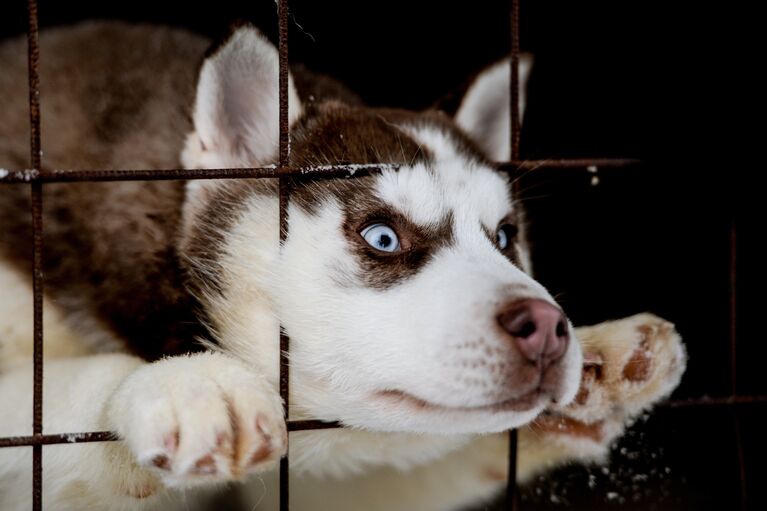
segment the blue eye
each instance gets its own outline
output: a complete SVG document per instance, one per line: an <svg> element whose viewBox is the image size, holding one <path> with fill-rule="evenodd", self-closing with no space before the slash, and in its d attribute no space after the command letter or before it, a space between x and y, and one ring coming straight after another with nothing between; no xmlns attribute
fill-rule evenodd
<svg viewBox="0 0 767 511"><path fill-rule="evenodd" d="M513 238L517 235L519 229L515 226L510 224L505 224L500 227L497 234L496 243L499 249L503 251L509 247Z"/></svg>
<svg viewBox="0 0 767 511"><path fill-rule="evenodd" d="M392 253L400 250L400 244L396 233L392 228L385 224L381 223L375 223L363 229L360 234L370 246L380 251Z"/></svg>

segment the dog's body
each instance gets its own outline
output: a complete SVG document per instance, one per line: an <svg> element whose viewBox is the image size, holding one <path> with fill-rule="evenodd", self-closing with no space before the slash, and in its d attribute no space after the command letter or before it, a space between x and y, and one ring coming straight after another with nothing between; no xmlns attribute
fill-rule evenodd
<svg viewBox="0 0 767 511"><path fill-rule="evenodd" d="M459 509L492 497L504 484L507 456L505 429L521 426L520 479L569 459L599 459L633 416L676 387L684 367L684 353L673 329L657 317L642 315L573 332L548 293L531 278L523 233L515 233L521 214L511 197L507 178L486 159L508 159L508 105L508 76L501 65L481 75L464 100L456 125L444 115L365 108L336 82L298 70L290 83L291 164L306 166L352 163L396 164L397 169L361 179L299 183L290 199L288 239L279 247L276 184L265 180L64 184L45 186L45 433L114 429L125 442L46 447L44 501L54 509L151 509L190 505L182 499L188 489L201 492L256 471L246 493L265 510L275 505L274 468L287 443L277 389L280 322L291 337L291 419L338 420L354 429L291 433L292 505L297 509ZM183 31L99 22L42 35L42 130L45 168L223 168L274 165L277 153L277 52L253 28L241 28L203 63L195 94L197 67L209 42ZM31 433L31 235L27 186L3 185L0 200L0 410L16 410L0 423L0 437ZM0 47L0 167L24 168L28 158L24 44L14 40ZM3 448L0 452L0 509L29 508L29 451ZM599 377L586 378L574 403L582 372L582 350L598 355ZM545 336L518 330L521 316L530 320ZM535 426L525 426L547 409Z"/></svg>

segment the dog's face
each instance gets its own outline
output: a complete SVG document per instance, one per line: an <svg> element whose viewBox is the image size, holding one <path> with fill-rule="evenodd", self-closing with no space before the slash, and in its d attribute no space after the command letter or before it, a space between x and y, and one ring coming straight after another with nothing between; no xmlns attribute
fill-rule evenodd
<svg viewBox="0 0 767 511"><path fill-rule="evenodd" d="M395 164L379 173L359 178L298 183L291 196L288 237L268 273L254 269L252 287L265 290L291 338L291 375L304 387L299 406L312 415L374 430L454 433L499 431L531 421L550 401L567 402L574 397L580 378L581 352L567 319L547 291L528 274L529 265L520 209L514 202L508 176L492 167L486 156L503 157L504 148L478 148L484 140L472 141L457 124L443 115L352 107L333 102L301 105L291 85L291 164L305 166L356 163ZM243 28L203 65L195 113L196 132L190 135L183 157L186 166L256 166L275 161L277 133L276 51L251 28ZM470 91L457 119L469 131L488 110ZM243 233L264 231L248 224L265 221L263 215L243 213L236 216L237 243L264 244L264 240L248 240ZM198 183L190 185L190 201L216 200L217 195ZM472 90L493 101L486 82ZM490 79L502 87L509 79L495 71ZM500 103L493 119L507 115ZM257 191L243 200L257 201Z"/></svg>

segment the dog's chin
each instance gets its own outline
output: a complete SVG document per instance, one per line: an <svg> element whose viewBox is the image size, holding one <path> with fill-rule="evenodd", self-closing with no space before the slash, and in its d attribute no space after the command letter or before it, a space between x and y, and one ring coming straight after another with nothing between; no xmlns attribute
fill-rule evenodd
<svg viewBox="0 0 767 511"><path fill-rule="evenodd" d="M538 406L542 400L546 401L550 400L549 394L539 389L535 389L520 396L489 404L476 406L452 406L436 404L420 398L401 390L386 390L375 393L376 399L386 402L391 406L402 406L415 413L425 412L430 413L438 412L492 413L509 411L526 412Z"/></svg>
<svg viewBox="0 0 767 511"><path fill-rule="evenodd" d="M495 403L473 406L448 406L427 401L401 390L387 390L375 392L370 398L367 405L374 405L376 418L368 417L372 421L359 425L368 429L374 429L382 431L445 434L489 433L503 431L521 426L529 422L539 415L552 399L550 393L537 389L523 395Z"/></svg>

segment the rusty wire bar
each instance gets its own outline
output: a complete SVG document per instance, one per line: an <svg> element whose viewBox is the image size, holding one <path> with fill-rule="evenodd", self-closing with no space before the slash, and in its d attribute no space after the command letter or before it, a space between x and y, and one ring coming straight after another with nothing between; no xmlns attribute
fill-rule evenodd
<svg viewBox="0 0 767 511"><path fill-rule="evenodd" d="M272 166L247 168L190 169L122 169L106 170L102 169L82 170L56 169L41 171L33 169L12 171L0 178L0 184L39 183L62 183L167 180L234 179L252 179L275 178L287 176L305 179L321 179L363 177L386 170L396 170L399 166L395 164L341 164L315 167ZM510 172L544 169L585 169L591 167L602 169L616 169L638 165L642 162L637 159L599 158L585 159L551 159L517 160L495 163L497 169Z"/></svg>
<svg viewBox="0 0 767 511"><path fill-rule="evenodd" d="M70 433L61 434L39 435L23 436L0 438L0 448L9 447L34 446L62 444L67 444L110 441L114 441L119 439L113 432L105 431L100 432Z"/></svg>
<svg viewBox="0 0 767 511"><path fill-rule="evenodd" d="M737 263L737 239L736 222L733 215L730 226L729 282L730 306L729 312L730 328L729 332L730 338L731 357L730 361L731 365L731 393L734 397L738 394L737 387L737 273L736 269Z"/></svg>
<svg viewBox="0 0 767 511"><path fill-rule="evenodd" d="M514 161L520 159L520 130L521 124L519 106L519 55L520 51L519 30L519 0L510 0L510 22L509 29L511 41L510 70L510 159ZM514 429L509 431L507 489L505 507L511 511L516 510L518 506L518 498L516 478L517 474L518 444L518 431ZM518 195L520 184L519 179L512 179L513 194ZM507 169L512 173L527 169L517 167Z"/></svg>
<svg viewBox="0 0 767 511"><path fill-rule="evenodd" d="M734 433L737 452L738 463L740 483L740 507L741 511L748 511L746 472L744 452L742 442L742 436L740 419L737 409L733 409L734 429Z"/></svg>
<svg viewBox="0 0 767 511"><path fill-rule="evenodd" d="M31 211L33 231L33 245L32 249L33 267L33 423L33 436L38 437L43 434L43 307L42 299L43 287L42 254L43 247L42 222L42 182L31 183ZM42 166L39 76L39 36L37 0L28 0L28 25L27 29L30 137L30 165L32 169L39 172ZM42 511L42 444L32 445L33 467L32 481L33 511Z"/></svg>
<svg viewBox="0 0 767 511"><path fill-rule="evenodd" d="M83 432L9 437L0 438L0 448L11 447L19 447L39 445L68 444L94 442L115 441L120 439L112 432L106 431L98 432ZM667 410L703 409L719 407L726 408L738 408L767 406L767 395L746 395L715 398L707 397L673 400L658 404L656 408ZM297 420L288 422L288 431L305 431L344 428L340 422L326 422L318 420Z"/></svg>
<svg viewBox="0 0 767 511"><path fill-rule="evenodd" d="M738 397L737 374L737 251L737 231L735 215L734 211L730 226L729 286L730 302L729 318L730 322L731 372L731 393L734 399ZM740 507L742 511L747 510L747 488L745 462L740 419L737 409L733 409L734 437L738 462L741 496Z"/></svg>
<svg viewBox="0 0 767 511"><path fill-rule="evenodd" d="M338 422L326 422L318 420L301 420L299 421L290 421L287 423L288 427L288 431L302 431L313 430L332 429L343 428L344 426Z"/></svg>
<svg viewBox="0 0 767 511"><path fill-rule="evenodd" d="M506 503L506 509L514 510L518 509L517 488L516 480L517 474L517 460L518 438L518 429L513 429L508 432L509 438L508 461L507 488Z"/></svg>
<svg viewBox="0 0 767 511"><path fill-rule="evenodd" d="M520 52L519 29L519 0L511 0L510 7L510 30L511 44L510 67L510 137L511 159L519 159L521 121L519 107L519 56Z"/></svg>
<svg viewBox="0 0 767 511"><path fill-rule="evenodd" d="M262 167L256 168L189 169L124 169L104 170L100 169L86 170L52 169L41 172L33 169L17 171L12 171L0 179L0 184L33 183L60 183L134 181L218 179L237 178L274 178L279 176L281 171L276 167Z"/></svg>
<svg viewBox="0 0 767 511"><path fill-rule="evenodd" d="M581 158L577 159L546 159L514 160L507 162L500 162L495 165L499 170L516 171L529 171L539 169L580 169L595 168L599 169L604 168L622 168L635 166L641 164L641 160L637 159L621 158Z"/></svg>
<svg viewBox="0 0 767 511"><path fill-rule="evenodd" d="M31 170L12 171L0 178L0 184L37 183L63 183L131 181L186 180L221 179L255 179L278 178L284 176L298 176L309 179L353 177L357 174L368 175L398 166L385 164L370 164L368 165L341 165L304 168L271 166L246 168L190 169L126 169L104 170L100 169L84 170L55 169L42 172Z"/></svg>
<svg viewBox="0 0 767 511"><path fill-rule="evenodd" d="M279 62L279 165L282 170L288 169L290 161L289 106L288 16L288 0L279 0L278 6L279 40L278 44ZM289 423L289 337L281 325L280 328L280 358L279 389L284 408L285 423ZM288 226L288 207L291 184L291 176L283 174L279 180L279 215L280 245L287 239ZM280 460L279 489L279 506L281 511L289 511L289 434L285 454Z"/></svg>
<svg viewBox="0 0 767 511"><path fill-rule="evenodd" d="M704 397L673 400L658 404L657 408L666 408L670 409L687 408L725 407L748 406L763 406L767 405L767 395L749 395L748 396Z"/></svg>

